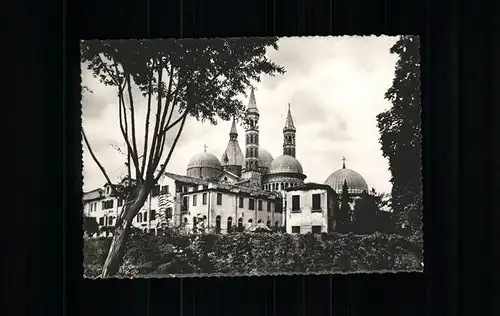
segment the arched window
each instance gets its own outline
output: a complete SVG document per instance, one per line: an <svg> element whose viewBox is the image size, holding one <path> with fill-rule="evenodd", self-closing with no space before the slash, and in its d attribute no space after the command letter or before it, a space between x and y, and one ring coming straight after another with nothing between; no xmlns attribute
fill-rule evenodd
<svg viewBox="0 0 500 316"><path fill-rule="evenodd" d="M267 222L267 227L271 228L271 222L269 219Z"/></svg>
<svg viewBox="0 0 500 316"><path fill-rule="evenodd" d="M220 233L221 229L221 217L219 216L216 217L215 231L216 233Z"/></svg>
<svg viewBox="0 0 500 316"><path fill-rule="evenodd" d="M232 217L228 217L227 222L227 232L231 232L232 230Z"/></svg>
<svg viewBox="0 0 500 316"><path fill-rule="evenodd" d="M281 190L284 190L284 183L279 184L281 185Z"/></svg>
<svg viewBox="0 0 500 316"><path fill-rule="evenodd" d="M243 218L239 218L238 221L238 228L241 229L243 228Z"/></svg>

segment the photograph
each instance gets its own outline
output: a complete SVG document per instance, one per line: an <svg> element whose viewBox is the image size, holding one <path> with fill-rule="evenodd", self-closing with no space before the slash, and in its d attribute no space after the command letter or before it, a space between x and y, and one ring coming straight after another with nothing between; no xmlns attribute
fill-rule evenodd
<svg viewBox="0 0 500 316"><path fill-rule="evenodd" d="M83 271L85 278L135 278L370 273L422 272L424 267L422 213L420 41L418 35L394 36L253 37L192 39L84 40L80 42L81 80L82 209Z"/></svg>

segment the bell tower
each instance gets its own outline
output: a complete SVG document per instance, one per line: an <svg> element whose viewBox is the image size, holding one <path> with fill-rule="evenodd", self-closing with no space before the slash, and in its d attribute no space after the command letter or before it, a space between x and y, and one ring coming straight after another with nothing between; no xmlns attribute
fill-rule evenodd
<svg viewBox="0 0 500 316"><path fill-rule="evenodd" d="M252 87L246 112L245 141L245 157L243 165L242 176L243 179L251 179L251 183L260 186L262 174L259 171L259 160L258 156L259 148L259 112L256 103L254 88Z"/></svg>
<svg viewBox="0 0 500 316"><path fill-rule="evenodd" d="M291 113L290 106L290 104L288 104L288 111L286 119L285 126L283 129L283 134L284 138L283 145L283 155L288 155L294 157L295 157L296 153L296 130Z"/></svg>

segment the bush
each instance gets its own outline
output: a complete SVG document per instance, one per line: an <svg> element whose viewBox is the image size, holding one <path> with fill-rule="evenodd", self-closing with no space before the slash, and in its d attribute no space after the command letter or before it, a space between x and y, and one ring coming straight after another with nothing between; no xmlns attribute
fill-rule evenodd
<svg viewBox="0 0 500 316"><path fill-rule="evenodd" d="M342 234L334 233L294 235L281 233L270 234L243 232L235 232L223 235L217 234L187 235L171 230L160 236L142 235L130 236L126 246L126 253L119 275L129 277L144 275L157 275L195 273L200 274L204 273L241 274L249 275L279 273L320 272L327 273L390 270L394 271L421 270L421 254L418 247L399 235L377 233L368 235ZM94 277L99 275L99 267L103 265L112 238L87 238L84 242L84 256L85 276Z"/></svg>

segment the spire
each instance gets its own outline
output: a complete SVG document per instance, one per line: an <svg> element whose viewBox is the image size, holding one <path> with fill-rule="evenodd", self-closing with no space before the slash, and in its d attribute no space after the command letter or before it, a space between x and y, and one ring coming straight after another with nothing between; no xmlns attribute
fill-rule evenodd
<svg viewBox="0 0 500 316"><path fill-rule="evenodd" d="M230 135L236 135L236 136L238 135L236 127L235 118L233 117L232 125L230 131Z"/></svg>
<svg viewBox="0 0 500 316"><path fill-rule="evenodd" d="M285 129L288 129L295 130L295 128L292 116L291 114L290 103L288 103L288 111L285 124Z"/></svg>
<svg viewBox="0 0 500 316"><path fill-rule="evenodd" d="M344 156L342 159L343 163L343 167L341 168L345 169L346 168L345 163L346 158Z"/></svg>
<svg viewBox="0 0 500 316"><path fill-rule="evenodd" d="M256 101L254 91L255 90L254 87L251 87L251 91L248 105L248 109L253 109L257 110Z"/></svg>
<svg viewBox="0 0 500 316"><path fill-rule="evenodd" d="M204 145L204 152L207 152L207 147L208 147L205 143Z"/></svg>

